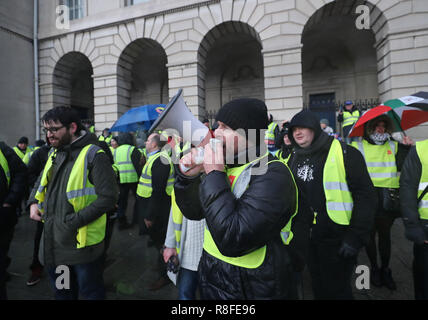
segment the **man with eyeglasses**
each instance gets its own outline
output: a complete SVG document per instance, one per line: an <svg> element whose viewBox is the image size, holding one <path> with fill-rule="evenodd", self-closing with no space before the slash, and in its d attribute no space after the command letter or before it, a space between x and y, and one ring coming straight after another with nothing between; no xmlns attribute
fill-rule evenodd
<svg viewBox="0 0 428 320"><path fill-rule="evenodd" d="M62 106L51 109L43 116L42 121L47 137L52 147L45 167L34 187L29 200L30 208L30 217L35 220L44 222L44 228L39 252L40 260L47 269L55 290L55 298L60 299L77 299L80 295L86 299L105 299L105 290L103 280L102 256L104 251L106 224L106 213L114 208L118 198L118 188L115 175L108 157L104 151L97 145L98 139L94 134L87 132L81 123L77 113L71 108ZM58 266L69 270L68 279L63 279L69 286L58 286L58 277L67 273L57 273Z"/></svg>

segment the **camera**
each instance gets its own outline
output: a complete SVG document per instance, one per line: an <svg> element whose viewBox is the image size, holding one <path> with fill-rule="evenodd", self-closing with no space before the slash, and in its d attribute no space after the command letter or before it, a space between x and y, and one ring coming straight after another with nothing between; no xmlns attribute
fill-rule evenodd
<svg viewBox="0 0 428 320"><path fill-rule="evenodd" d="M169 259L166 264L167 264L167 271L174 273L174 274L178 272L179 270L179 261L177 256L176 255L172 255ZM161 250L161 254L163 257L163 253L165 248L164 246Z"/></svg>

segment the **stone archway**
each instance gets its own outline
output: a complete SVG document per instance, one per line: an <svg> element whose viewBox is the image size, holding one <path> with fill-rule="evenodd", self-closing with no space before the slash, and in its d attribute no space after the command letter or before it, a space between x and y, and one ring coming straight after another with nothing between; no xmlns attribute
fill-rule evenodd
<svg viewBox="0 0 428 320"><path fill-rule="evenodd" d="M60 58L56 64L53 73L53 106L65 105L70 106L78 111L82 119L88 119L93 121L94 117L94 88L92 76L93 74L93 69L90 61L85 55L79 52L69 52Z"/></svg>
<svg viewBox="0 0 428 320"><path fill-rule="evenodd" d="M264 77L262 47L260 38L253 28L247 24L239 22L225 22L215 27L209 31L201 42L198 52L198 60L200 68L200 78L204 78L205 100L205 110L210 115L214 114L226 102L239 97L250 97L264 99Z"/></svg>
<svg viewBox="0 0 428 320"><path fill-rule="evenodd" d="M144 38L135 40L128 45L122 52L118 61L117 71L118 99L118 110L121 115L130 108L148 104L152 104L167 103L169 98L168 95L168 72L166 67L167 61L167 57L163 48L154 40Z"/></svg>
<svg viewBox="0 0 428 320"><path fill-rule="evenodd" d="M381 80L378 76L378 56L375 44L380 41L384 35L386 27L386 20L378 8L363 0L343 0L332 2L323 6L314 13L307 22L302 34L302 64L303 94L304 104L317 109L322 117L330 118L330 122L335 120L335 108L331 100L339 101L360 99L375 100L379 98L379 87ZM365 29L358 25L359 14L356 13L356 8L361 5L365 5L370 11L369 21L370 29ZM316 100L321 96L328 103L324 106Z"/></svg>

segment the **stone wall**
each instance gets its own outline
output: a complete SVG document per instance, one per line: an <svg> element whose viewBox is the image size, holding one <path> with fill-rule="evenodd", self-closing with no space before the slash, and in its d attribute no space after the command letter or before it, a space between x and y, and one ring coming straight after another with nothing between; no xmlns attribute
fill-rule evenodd
<svg viewBox="0 0 428 320"><path fill-rule="evenodd" d="M45 26L45 37L41 42L39 66L41 70L41 91L44 97L43 111L51 107L53 99L45 96L52 95L52 74L59 59L68 52L77 51L87 56L93 67L95 121L97 130L110 126L129 106L123 94L129 87L129 79L118 73L118 66L120 58L126 47L138 39L149 39L156 42L164 51L167 57L168 87L169 97L173 96L179 88L183 88L184 98L194 114L203 118L207 104L206 60L211 46L222 37L218 27L226 22L243 32L248 32L260 42L263 68L264 97L270 111L278 121L289 118L302 107L304 98L302 72L302 34L310 18L326 5L333 4L332 10L348 12L353 8L346 7L351 1L310 0L222 0L218 1L195 1L190 6L188 1L179 6L174 2L169 9L166 2L154 1L128 8L120 8L88 16L80 21L74 21L71 31L55 32ZM428 2L421 0L372 0L367 2L371 9L371 27L374 37L377 69L378 95L381 101L423 90L428 91L428 29L426 23L428 19ZM160 6L155 12L146 11L158 2ZM366 82L362 76L358 83ZM108 23L108 14L112 17Z"/></svg>

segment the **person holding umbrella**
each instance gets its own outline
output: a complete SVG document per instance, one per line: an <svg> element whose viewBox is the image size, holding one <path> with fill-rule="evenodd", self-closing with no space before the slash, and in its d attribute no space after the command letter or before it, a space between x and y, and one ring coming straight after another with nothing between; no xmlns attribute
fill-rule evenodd
<svg viewBox="0 0 428 320"><path fill-rule="evenodd" d="M394 130L394 125L390 116L382 114L364 123L363 140L358 142L354 141L351 145L358 149L364 157L370 177L374 185L378 199L378 205L376 209L375 222L370 241L366 247L366 251L372 267L371 278L372 284L379 287L384 285L391 290L396 290L396 284L393 278L389 265L391 254L391 228L395 219L399 214L399 209L392 211L388 206L389 193L397 194L399 187L399 178L398 171L400 171L411 145L413 142L408 136L404 136L401 144L393 140L391 135ZM378 244L381 263L380 269L377 260L377 248L375 238L377 232L378 236Z"/></svg>

